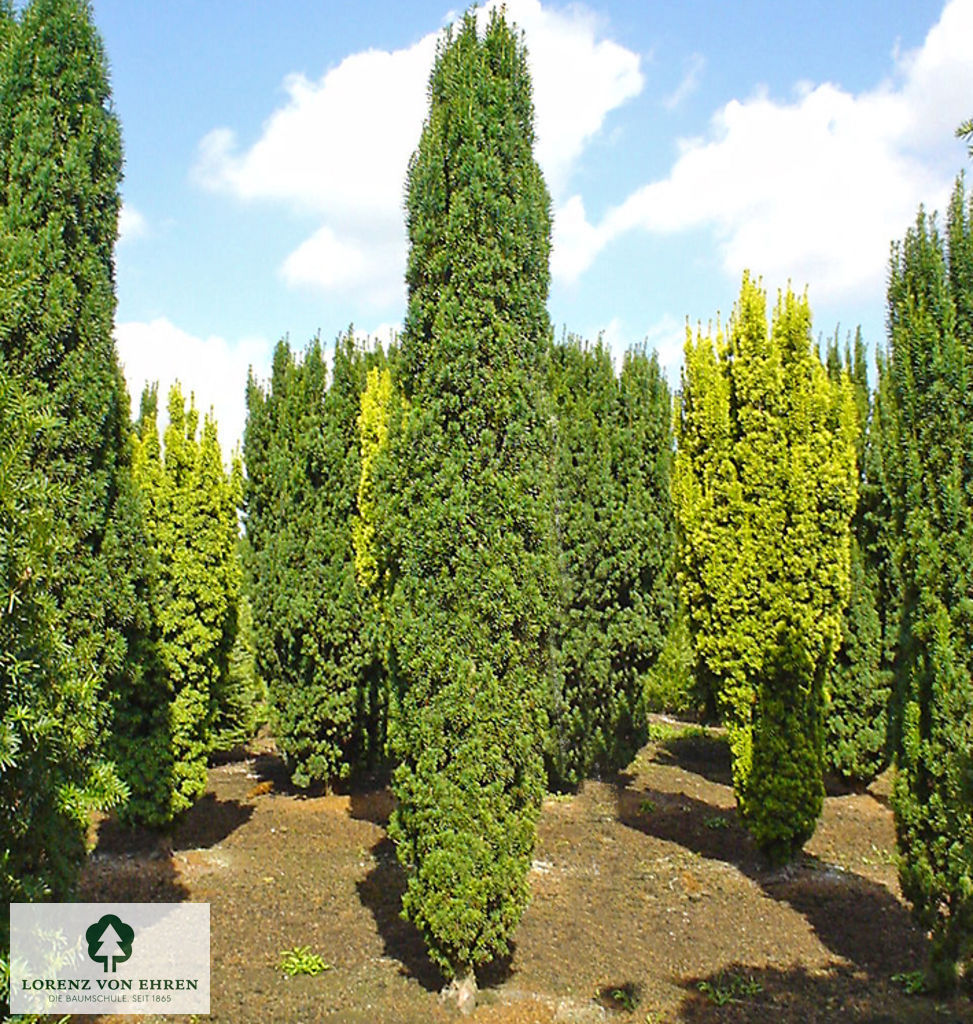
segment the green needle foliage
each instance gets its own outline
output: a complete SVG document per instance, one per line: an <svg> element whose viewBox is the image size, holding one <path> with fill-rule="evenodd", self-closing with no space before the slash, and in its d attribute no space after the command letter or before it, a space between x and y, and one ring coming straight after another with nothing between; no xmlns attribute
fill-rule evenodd
<svg viewBox="0 0 973 1024"><path fill-rule="evenodd" d="M644 679L659 657L674 610L674 527L669 492L671 453L671 398L655 358L640 350L626 353L620 378L616 378L609 351L601 342L592 347L571 339L553 347L550 363L550 389L558 421L555 508L560 553L559 706L555 708L551 776L555 784L576 787L590 772L609 773L623 768L647 739L644 697Z"/></svg>
<svg viewBox="0 0 973 1024"><path fill-rule="evenodd" d="M115 805L127 795L111 767L96 757L99 721L93 677L84 673L55 627L59 614L50 586L58 561L72 548L53 511L59 507L52 485L30 462L56 439L62 424L38 407L21 380L9 373L0 355L0 897L5 901L36 901L70 895L82 861L90 810ZM6 955L8 921L5 915L0 923L0 956Z"/></svg>
<svg viewBox="0 0 973 1024"><path fill-rule="evenodd" d="M315 340L298 362L285 341L278 344L268 391L251 378L247 394L248 416L245 436L247 535L250 548L254 632L259 675L268 681L277 741L298 786L336 780L375 766L383 755L385 725L384 672L356 580L352 528L357 516L361 466L357 420L370 361L382 358L361 352L350 331L336 343L331 387L320 343Z"/></svg>
<svg viewBox="0 0 973 1024"><path fill-rule="evenodd" d="M932 930L931 985L938 990L953 987L959 969L973 981L973 682L973 382L973 207L960 177L950 202L945 240L923 210L903 241L893 247L888 292L889 349L885 365L886 393L893 419L886 440L885 462L891 485L893 520L901 542L897 552L904 596L897 678L900 724L898 732L898 768L893 795L899 846L901 885L923 926Z"/></svg>
<svg viewBox="0 0 973 1024"><path fill-rule="evenodd" d="M891 693L891 674L882 661L882 627L878 606L880 588L879 567L872 536L874 508L879 497L875 481L869 478L869 449L874 446L872 438L880 423L870 413L865 346L859 329L855 334L854 349L846 345L843 358L836 337L828 344L827 363L830 378L838 386L847 375L852 384L859 425L856 453L858 503L853 521L850 549L850 600L843 619L841 641L829 677L825 725L825 762L829 769L846 779L860 784L872 781L888 764L888 712Z"/></svg>
<svg viewBox="0 0 973 1024"><path fill-rule="evenodd" d="M744 820L755 841L772 862L786 862L812 834L823 803L822 762L824 686L848 597L850 524L856 501L855 455L856 417L851 383L832 384L812 345L808 301L789 292L780 296L768 330L765 292L746 274L727 336L688 338L678 425L679 447L675 461L673 491L681 544L681 578L699 672L715 696L728 728L735 794Z"/></svg>
<svg viewBox="0 0 973 1024"><path fill-rule="evenodd" d="M63 716L65 777L77 783L76 765L96 761L100 744L108 742L110 707L160 699L165 687L154 656L150 600L153 562L141 522L141 509L131 478L128 399L111 336L115 308L113 250L116 238L122 156L119 126L112 109L106 61L87 3L77 0L33 0L14 21L8 4L0 5L0 348L6 365L56 418L59 426L33 435L28 461L46 485L45 499L56 534L56 556L48 564L32 599L42 603L61 667L37 669L49 688L34 710L54 709ZM33 777L40 790L20 793L17 813L29 820L26 805L58 807L65 794L55 762L49 759L49 774ZM38 861L38 890L65 895L70 872L65 861L50 869ZM81 859L74 824L54 846L53 860ZM38 837L52 836L60 817L36 823ZM136 795L138 782L121 762L118 770Z"/></svg>
<svg viewBox="0 0 973 1024"><path fill-rule="evenodd" d="M528 902L528 874L544 786L542 746L551 687L549 646L555 569L551 506L551 435L543 388L549 328L546 306L551 223L548 194L533 154L533 106L524 45L496 11L481 38L472 12L440 42L429 86L430 109L407 179L408 304L398 376L407 402L394 402L385 471L376 471L378 547L387 554L393 681L390 733L397 804L390 830L408 877L403 910L424 934L431 956L449 977L461 977L508 950L510 937Z"/></svg>
<svg viewBox="0 0 973 1024"><path fill-rule="evenodd" d="M237 509L241 501L242 474L238 466L229 475L224 468L214 418L208 414L198 437L198 415L191 401L188 410L179 385L170 389L164 456L159 443L155 389L148 389L143 396L134 456L135 474L146 507L146 523L158 568L155 600L160 656L170 689L166 703L137 709L144 716L141 726L130 731L146 751L138 761L145 774L146 798L127 808L126 814L136 819L161 825L192 805L205 789L207 756L212 747L214 725L229 684L229 659L236 635L241 572L237 552Z"/></svg>

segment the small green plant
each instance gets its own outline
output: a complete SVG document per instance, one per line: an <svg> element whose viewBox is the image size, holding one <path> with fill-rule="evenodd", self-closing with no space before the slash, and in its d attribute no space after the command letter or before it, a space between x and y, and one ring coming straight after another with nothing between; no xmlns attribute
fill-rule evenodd
<svg viewBox="0 0 973 1024"><path fill-rule="evenodd" d="M624 1010L630 1013L634 1011L637 1005L638 1000L634 992L626 988L613 988L610 993L613 1000Z"/></svg>
<svg viewBox="0 0 973 1024"><path fill-rule="evenodd" d="M703 823L705 827L712 830L723 829L727 829L730 827L730 823L728 819L719 815L713 815L706 818Z"/></svg>
<svg viewBox="0 0 973 1024"><path fill-rule="evenodd" d="M745 976L733 973L721 973L714 983L705 980L698 983L697 988L712 1003L717 1006L724 1006L730 1003L738 1003L762 992L762 985L751 976Z"/></svg>
<svg viewBox="0 0 973 1024"><path fill-rule="evenodd" d="M605 1005L610 1009L630 1013L634 1012L641 1000L641 993L638 986L630 982L622 985L611 985L601 989L599 995L603 1005Z"/></svg>
<svg viewBox="0 0 973 1024"><path fill-rule="evenodd" d="M638 810L639 810L639 814L648 815L654 813L657 808L657 804L652 799L646 798L640 802Z"/></svg>
<svg viewBox="0 0 973 1024"><path fill-rule="evenodd" d="M312 952L310 946L297 946L292 949L281 951L278 968L291 977L301 974L315 976L325 971L333 969L333 965L326 963L320 955Z"/></svg>
<svg viewBox="0 0 973 1024"><path fill-rule="evenodd" d="M918 995L926 992L926 981L924 972L920 969L915 971L901 972L892 975L891 980L895 983L900 984L904 990L909 995Z"/></svg>

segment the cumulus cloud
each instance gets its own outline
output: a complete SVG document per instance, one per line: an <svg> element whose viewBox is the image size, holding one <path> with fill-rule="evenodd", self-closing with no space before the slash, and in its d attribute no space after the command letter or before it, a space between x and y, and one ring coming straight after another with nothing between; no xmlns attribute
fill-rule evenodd
<svg viewBox="0 0 973 1024"><path fill-rule="evenodd" d="M246 416L245 393L248 369L251 365L259 379L270 373L271 345L260 339L245 339L233 344L220 337L198 338L182 330L163 317L149 322L124 322L116 325L115 337L135 415L145 383L159 382L160 428L164 421L167 396L172 383L179 381L186 396L192 392L202 417L212 406L216 417L224 459L228 459L234 446L241 441Z"/></svg>
<svg viewBox="0 0 973 1024"><path fill-rule="evenodd" d="M894 58L894 74L871 90L853 94L832 83L802 84L791 102L779 102L762 93L731 101L714 114L707 138L684 141L667 178L641 186L596 223L588 222L581 197L571 196L557 211L555 270L562 281L577 280L611 241L634 229L663 235L701 227L713 229L724 270L734 277L750 266L774 280L792 279L797 286L810 282L817 297L877 294L884 279L890 240L901 235L913 218L918 201L942 208L954 169L948 157L954 126L969 113L967 103L973 89L973 66L964 43L973 37L973 0L951 0L919 49Z"/></svg>
<svg viewBox="0 0 973 1024"><path fill-rule="evenodd" d="M118 245L146 236L148 229L147 222L143 214L131 204L124 201L119 212L118 225Z"/></svg>
<svg viewBox="0 0 973 1024"><path fill-rule="evenodd" d="M285 102L268 119L258 140L247 147L225 126L209 133L200 143L193 175L201 186L249 201L278 201L319 220L321 226L287 257L280 271L287 284L359 294L379 309L402 295L406 247L402 196L408 161L418 142L427 104L426 87L438 33L430 33L409 47L393 51L369 50L349 56L316 81L297 73L284 81ZM535 0L507 0L507 16L524 31L531 66L536 114L537 154L555 198L561 196L586 145L599 133L608 114L643 88L639 55L600 35L597 17L578 5L554 11Z"/></svg>

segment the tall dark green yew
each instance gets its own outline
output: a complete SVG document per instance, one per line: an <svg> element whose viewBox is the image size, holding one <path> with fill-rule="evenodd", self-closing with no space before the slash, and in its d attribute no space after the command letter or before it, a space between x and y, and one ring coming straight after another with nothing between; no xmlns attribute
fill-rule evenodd
<svg viewBox="0 0 973 1024"><path fill-rule="evenodd" d="M298 786L335 781L378 764L384 749L384 676L375 641L362 605L355 574L352 526L357 514L360 461L357 419L371 357L357 347L350 331L336 342L331 386L320 342L313 342L299 361L285 341L276 348L270 385L266 390L250 376L247 393L248 416L244 444L246 467L246 529L249 548L254 638L259 675L268 682L277 741Z"/></svg>
<svg viewBox="0 0 973 1024"><path fill-rule="evenodd" d="M37 676L48 674L36 711L46 707L63 715L64 741L79 747L71 751L59 741L46 750L47 773L34 776L38 791L21 793L13 809L4 806L1 817L22 814L29 801L36 807L56 807L70 789L77 803L83 792L76 765L96 763L109 726L110 708L163 690L154 654L150 600L152 559L141 524L141 510L130 475L129 403L111 335L115 308L113 250L116 238L122 158L119 125L113 112L105 56L87 3L77 0L33 0L14 21L8 4L0 6L0 346L6 369L58 420L58 426L33 435L28 460L38 478L46 480L43 499L54 527L56 556L39 573L32 600L42 604L60 666L55 671L38 652ZM67 824L63 817L36 823L35 837L51 836L61 822L65 831L50 858L35 860L35 894L67 895L83 851L80 811ZM134 792L138 781L120 757L118 770Z"/></svg>
<svg viewBox="0 0 973 1024"><path fill-rule="evenodd" d="M836 336L827 343L827 368L833 383L840 386L846 376L852 383L858 422L856 453L858 496L850 540L850 597L843 619L840 643L830 672L825 717L825 762L828 768L847 780L860 784L872 781L888 764L888 716L891 693L891 673L882 656L882 624L879 609L881 557L877 545L875 514L879 511L881 496L873 455L876 433L882 424L872 413L867 375L867 351L859 329L855 334L854 345L845 344L843 355Z"/></svg>
<svg viewBox="0 0 973 1024"><path fill-rule="evenodd" d="M500 13L493 13L482 37L471 12L439 44L429 86L430 110L407 174L408 302L398 377L405 396L390 432L387 464L395 471L383 483L378 546L387 555L393 677L390 735L397 807L389 828L408 879L402 908L424 934L431 956L448 976L472 981L473 968L505 953L530 896L527 879L544 785L542 739L550 693L550 639L555 569L551 520L551 432L544 394L551 219L548 193L533 155L533 108L525 48Z"/></svg>
<svg viewBox="0 0 973 1024"><path fill-rule="evenodd" d="M557 785L577 786L590 772L614 772L625 766L646 739L645 677L659 657L674 611L674 531L669 482L672 452L670 395L655 358L638 349L625 354L620 377L615 375L610 352L600 341L592 347L572 338L552 348L549 376L551 396L557 420L555 518L559 550L559 612L556 700L550 749L550 774Z"/></svg>
<svg viewBox="0 0 973 1024"><path fill-rule="evenodd" d="M54 516L60 499L43 473L31 464L56 439L62 424L41 408L23 381L8 371L0 355L0 664L0 899L6 902L31 902L70 895L84 855L90 809L115 805L127 795L111 766L97 758L100 717L90 668L75 658L56 625L59 615L50 584L60 560L72 545ZM6 957L8 917L0 917L0 961ZM0 1006L4 1001L0 982Z"/></svg>
<svg viewBox="0 0 973 1024"><path fill-rule="evenodd" d="M884 451L896 532L901 539L897 554L903 596L897 674L897 699L899 704L898 761L893 800L900 853L900 883L921 924L932 931L931 980L936 988L952 988L960 971L968 984L973 982L973 593L973 208L960 177L949 205L945 239L922 209L904 240L893 247L888 288L889 351L883 368L891 416Z"/></svg>
<svg viewBox="0 0 973 1024"><path fill-rule="evenodd" d="M780 297L768 326L765 293L746 274L727 337L687 339L673 489L679 531L682 593L689 612L697 668L716 697L729 732L734 788L741 814L756 843L773 862L787 861L813 833L823 802L822 764L824 689L848 597L850 525L856 502L855 454L856 416L850 382L832 384L811 343L809 304L789 291Z"/></svg>

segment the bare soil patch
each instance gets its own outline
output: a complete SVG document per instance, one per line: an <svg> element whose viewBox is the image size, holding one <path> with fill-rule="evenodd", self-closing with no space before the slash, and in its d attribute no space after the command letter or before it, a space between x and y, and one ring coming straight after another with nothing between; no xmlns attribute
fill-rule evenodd
<svg viewBox="0 0 973 1024"><path fill-rule="evenodd" d="M969 1000L909 996L892 976L920 968L925 946L898 892L887 785L828 797L819 829L798 861L784 870L769 870L737 821L724 743L712 734L651 742L618 779L587 782L579 794L545 800L532 874L533 902L522 920L511 957L481 973L476 1022L500 1024L779 1022L973 1022ZM341 794L302 794L292 788L270 742L265 742L244 756L212 767L206 798L166 835L122 829L108 819L98 825L96 849L86 869L78 899L126 901L192 900L211 903L212 1020L244 1024L332 1022L336 1024L435 1024L459 1019L438 997L443 980L426 956L421 938L398 914L404 878L385 830L393 800L386 787ZM287 978L277 967L281 950L308 945L331 966L322 975Z"/></svg>

